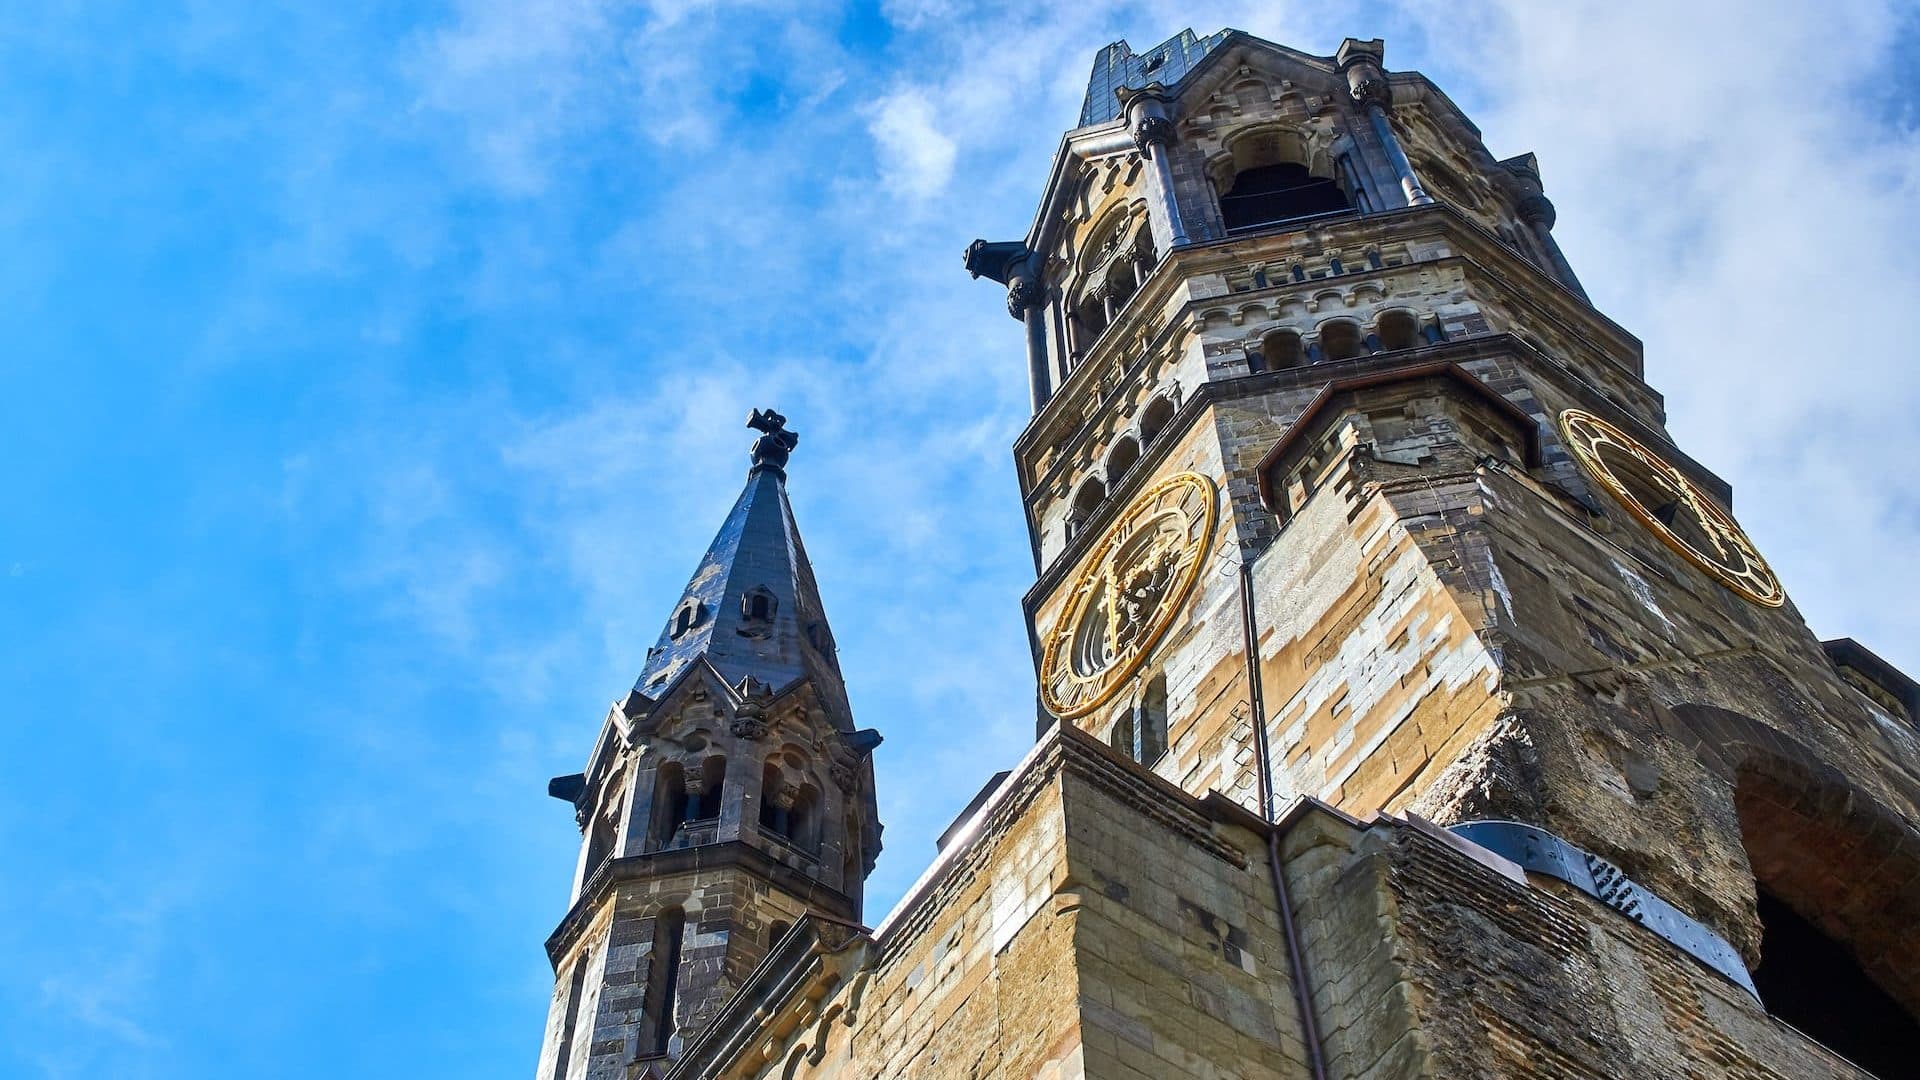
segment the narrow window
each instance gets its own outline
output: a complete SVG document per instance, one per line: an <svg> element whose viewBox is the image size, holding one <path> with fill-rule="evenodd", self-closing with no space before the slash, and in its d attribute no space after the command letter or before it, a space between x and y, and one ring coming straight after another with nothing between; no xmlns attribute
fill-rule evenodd
<svg viewBox="0 0 1920 1080"><path fill-rule="evenodd" d="M1159 436L1173 417L1175 409L1170 399L1164 397L1156 397L1143 412L1140 427L1142 445L1151 445Z"/></svg>
<svg viewBox="0 0 1920 1080"><path fill-rule="evenodd" d="M770 763L764 770L759 805L759 822L763 829L783 837L790 836L790 810L792 798L786 788L778 766Z"/></svg>
<svg viewBox="0 0 1920 1080"><path fill-rule="evenodd" d="M1116 441L1107 458L1105 471L1109 477L1117 479L1126 475L1140 457L1140 446L1132 437L1124 436Z"/></svg>
<svg viewBox="0 0 1920 1080"><path fill-rule="evenodd" d="M611 856L615 845L615 824L604 814L595 814L590 822L585 873L582 880L590 879Z"/></svg>
<svg viewBox="0 0 1920 1080"><path fill-rule="evenodd" d="M1081 487L1075 495L1072 505L1072 516L1078 522L1084 522L1097 510L1106 497L1105 485L1099 479L1089 479Z"/></svg>
<svg viewBox="0 0 1920 1080"><path fill-rule="evenodd" d="M678 639L690 631L698 622L703 610L698 600L688 599L676 611L670 631L670 638Z"/></svg>
<svg viewBox="0 0 1920 1080"><path fill-rule="evenodd" d="M777 600L770 591L763 587L755 587L747 592L742 598L742 613L749 621L762 622L770 620L777 609Z"/></svg>
<svg viewBox="0 0 1920 1080"><path fill-rule="evenodd" d="M562 1021L562 1028L551 1075L552 1080L566 1080L569 1070L574 1038L574 1030L577 1025L581 997L583 992L588 958L584 954L575 962Z"/></svg>
<svg viewBox="0 0 1920 1080"><path fill-rule="evenodd" d="M668 1054L674 1027L674 1011L685 918L683 910L676 907L663 910L655 916L652 949L648 971L644 1010L647 1044L654 1056Z"/></svg>
<svg viewBox="0 0 1920 1080"><path fill-rule="evenodd" d="M1166 677L1163 672L1150 680L1135 712L1133 727L1136 733L1136 760L1145 765L1152 765L1166 751L1168 726Z"/></svg>
<svg viewBox="0 0 1920 1080"><path fill-rule="evenodd" d="M1122 712L1116 717L1114 726L1108 737L1109 745L1129 757L1134 757L1136 753L1135 736L1134 711L1130 709Z"/></svg>
<svg viewBox="0 0 1920 1080"><path fill-rule="evenodd" d="M656 773L654 802L649 832L649 850L663 850L670 847L679 826L685 819L688 799L684 768L679 762L662 763Z"/></svg>

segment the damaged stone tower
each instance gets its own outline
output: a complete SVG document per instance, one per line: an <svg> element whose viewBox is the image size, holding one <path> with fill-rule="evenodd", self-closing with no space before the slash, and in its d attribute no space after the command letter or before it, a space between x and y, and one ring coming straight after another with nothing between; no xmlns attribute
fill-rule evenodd
<svg viewBox="0 0 1920 1080"><path fill-rule="evenodd" d="M852 727L829 647L806 648L820 607L795 538L771 592L798 615L794 660L781 667L699 620L738 619L727 526L585 773L554 783L581 811L586 848L574 908L550 944L558 981L540 1080L658 1073L675 1077L1338 1077L1799 1078L1920 1076L1920 686L1853 640L1818 641L1736 516L1728 485L1672 442L1637 339L1593 307L1553 236L1554 212L1531 154L1496 159L1470 121L1424 76L1386 70L1381 43L1352 40L1319 57L1231 31L1102 50L1024 238L969 247L966 268L1001 284L1024 333L1034 416L1013 447L1038 576L1024 603L1038 677L1039 737L1028 756L981 792L908 896L871 931L859 926L858 881L878 844L866 755L877 739ZM840 847L811 863L746 827L768 786L810 790ZM832 752L741 731L790 700ZM728 779L716 804L690 794L716 754Z"/></svg>

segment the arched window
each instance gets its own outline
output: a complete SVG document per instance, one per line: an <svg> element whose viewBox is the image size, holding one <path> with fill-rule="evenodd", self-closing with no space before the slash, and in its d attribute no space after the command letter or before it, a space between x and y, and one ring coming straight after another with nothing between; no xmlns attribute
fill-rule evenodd
<svg viewBox="0 0 1920 1080"><path fill-rule="evenodd" d="M1340 320L1324 324L1320 329L1320 345L1323 361L1336 361L1348 359L1361 355L1362 350L1362 340L1358 327L1351 322Z"/></svg>
<svg viewBox="0 0 1920 1080"><path fill-rule="evenodd" d="M1333 179L1313 176L1304 165L1289 162L1256 166L1235 172L1230 187L1219 196L1223 220L1229 233L1253 230L1351 209L1347 196Z"/></svg>
<svg viewBox="0 0 1920 1080"><path fill-rule="evenodd" d="M764 622L772 619L777 609L778 601L771 591L761 586L756 586L742 595L742 614L746 619L756 622Z"/></svg>
<svg viewBox="0 0 1920 1080"><path fill-rule="evenodd" d="M1818 777L1793 761L1784 758L1751 762L1738 773L1733 797L1743 844L1754 875L1761 928L1760 960L1751 973L1767 1011L1878 1076L1910 1075L1912 1047L1920 1045L1920 976L1911 960L1920 949L1900 928L1905 899L1886 883L1911 879L1920 860L1912 848L1901 845L1866 856L1855 840L1887 829L1887 819L1868 813L1841 784Z"/></svg>
<svg viewBox="0 0 1920 1080"><path fill-rule="evenodd" d="M648 850L662 850L669 848L681 823L685 820L688 799L684 765L675 761L668 761L661 764L656 771L652 813L648 831Z"/></svg>
<svg viewBox="0 0 1920 1080"><path fill-rule="evenodd" d="M1420 342L1419 326L1415 317L1408 312L1395 310L1382 313L1377 320L1377 335L1383 350L1390 351L1416 347Z"/></svg>
<svg viewBox="0 0 1920 1080"><path fill-rule="evenodd" d="M1107 475L1111 478L1117 479L1124 476L1140 458L1140 446L1131 436L1124 436L1115 442L1107 457L1105 469Z"/></svg>
<svg viewBox="0 0 1920 1080"><path fill-rule="evenodd" d="M1174 416L1175 409L1171 400L1163 396L1154 399L1144 410L1140 424L1141 441L1143 445L1151 446Z"/></svg>
<svg viewBox="0 0 1920 1080"><path fill-rule="evenodd" d="M1167 749L1168 728L1167 687L1165 673L1155 675L1148 683L1135 710L1133 724L1136 734L1136 761L1151 766Z"/></svg>
<svg viewBox="0 0 1920 1080"><path fill-rule="evenodd" d="M696 599L688 598L679 606L674 615L670 632L670 637L677 640L698 624L703 613L703 605Z"/></svg>
<svg viewBox="0 0 1920 1080"><path fill-rule="evenodd" d="M1279 329L1270 332L1262 338L1260 350L1264 361L1264 370L1279 370L1300 366L1306 360L1300 334L1290 329Z"/></svg>
<svg viewBox="0 0 1920 1080"><path fill-rule="evenodd" d="M1151 766L1167 749L1167 694L1164 674L1158 674L1148 682L1140 697L1116 716L1108 737L1109 745L1139 763Z"/></svg>
<svg viewBox="0 0 1920 1080"><path fill-rule="evenodd" d="M762 829L808 852L816 851L818 843L817 826L819 794L811 784L794 785L786 781L777 762L769 762L763 773L759 818Z"/></svg>
<svg viewBox="0 0 1920 1080"><path fill-rule="evenodd" d="M694 777L688 777L686 794L679 824L708 821L719 816L726 775L726 761L724 757L709 757L702 765L696 781Z"/></svg>
<svg viewBox="0 0 1920 1080"><path fill-rule="evenodd" d="M616 822L604 813L597 813L591 818L588 832L586 865L583 879L590 878L612 856L616 846Z"/></svg>
<svg viewBox="0 0 1920 1080"><path fill-rule="evenodd" d="M1092 516L1106 498L1105 485L1097 478L1090 478L1079 488L1074 497L1072 505L1072 515L1075 520L1083 522Z"/></svg>
<svg viewBox="0 0 1920 1080"><path fill-rule="evenodd" d="M1106 292L1111 298L1113 310L1118 311L1137 290L1138 285L1133 267L1123 260L1115 263L1106 280Z"/></svg>
<svg viewBox="0 0 1920 1080"><path fill-rule="evenodd" d="M1087 295L1073 309L1071 320L1074 332L1074 345L1082 353L1090 350L1106 327L1107 319L1104 302L1097 297Z"/></svg>
<svg viewBox="0 0 1920 1080"><path fill-rule="evenodd" d="M680 907L670 907L659 912L653 920L653 935L648 956L643 1008L644 1028L642 1045L651 1056L660 1056L670 1052L675 1026L675 1001L685 926L685 913Z"/></svg>

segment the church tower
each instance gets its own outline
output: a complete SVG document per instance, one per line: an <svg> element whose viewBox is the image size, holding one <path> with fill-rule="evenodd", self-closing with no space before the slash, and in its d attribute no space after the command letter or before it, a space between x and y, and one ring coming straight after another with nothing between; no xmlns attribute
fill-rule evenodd
<svg viewBox="0 0 1920 1080"><path fill-rule="evenodd" d="M672 612L633 689L609 710L584 771L551 780L549 793L572 804L583 837L569 911L546 943L557 976L536 1080L630 1077L662 1074L793 925L802 918L857 925L862 917L862 884L880 848L871 758L879 733L855 728L825 611L785 493L787 462L799 439L776 412L755 410L748 424L758 430L746 485Z"/></svg>
<svg viewBox="0 0 1920 1080"><path fill-rule="evenodd" d="M1551 232L1556 217L1532 154L1496 158L1470 120L1423 75L1386 70L1381 42L1348 39L1332 57L1313 56L1230 30L1202 38L1188 31L1140 53L1119 41L1097 55L1078 126L1066 135L1025 238L971 245L966 268L1007 286L1007 310L1023 324L1033 417L1013 448L1038 577L1027 598L1043 726L1071 724L1195 796L1219 791L1270 822L1304 799L1364 820L1379 813L1441 823L1533 871L1532 856L1587 868L1561 876L1678 940L1793 1023L1866 1064L1888 1048L1859 1016L1892 1016L1885 1030L1920 1037L1920 754L1913 682L1850 640L1818 641L1735 516L1729 486L1673 442L1636 338L1593 306ZM1812 984L1844 1009L1804 1001Z"/></svg>

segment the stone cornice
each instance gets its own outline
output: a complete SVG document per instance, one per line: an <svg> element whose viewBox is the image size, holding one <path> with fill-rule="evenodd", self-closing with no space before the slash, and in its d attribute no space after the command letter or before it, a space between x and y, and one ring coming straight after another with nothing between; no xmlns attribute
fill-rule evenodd
<svg viewBox="0 0 1920 1080"><path fill-rule="evenodd" d="M1208 381L1193 389L1167 426L1170 431L1182 430L1216 402L1239 396L1313 387L1348 379L1388 373L1401 368L1440 364L1467 365L1482 359L1505 358L1517 360L1524 369L1587 408L1655 443L1669 461L1708 487L1725 505L1732 507L1731 489L1724 480L1674 446L1666 432L1635 417L1574 372L1539 353L1513 335L1501 333L1478 336L1397 352ZM1132 490L1147 482L1178 440L1164 436L1153 444L1102 504L1082 525L1071 542L1044 567L1022 600L1030 619L1040 600L1056 588L1127 503Z"/></svg>
<svg viewBox="0 0 1920 1080"><path fill-rule="evenodd" d="M1634 380L1641 380L1640 343L1637 338L1450 205L1436 204L1319 221L1305 227L1288 227L1174 249L1156 266L1140 289L1018 437L1014 449L1023 498L1030 498L1072 455L1066 452L1044 478L1030 478L1026 462L1043 435L1077 409L1084 417L1068 447L1075 450L1093 426L1084 423L1088 395L1098 395L1099 372L1146 333L1137 356L1116 374L1115 385L1127 385L1155 356L1171 347L1197 312L1225 304L1237 304L1363 282L1429 266L1464 265L1505 288L1510 296L1528 299L1550 298L1544 315L1581 340L1591 339L1597 331L1612 347L1592 350ZM1454 253L1439 259L1303 282L1283 282L1247 292L1185 300L1170 317L1163 314L1171 293L1196 276L1239 268L1260 258L1254 248L1315 238L1330 228L1340 229L1340 248L1409 241L1437 232L1449 244ZM1619 355L1632 356L1632 363L1619 362Z"/></svg>
<svg viewBox="0 0 1920 1080"><path fill-rule="evenodd" d="M663 879L683 874L728 869L754 875L843 918L851 916L853 905L846 896L740 840L608 859L583 885L578 898L546 941L546 951L556 968L609 898L615 885L626 882Z"/></svg>

